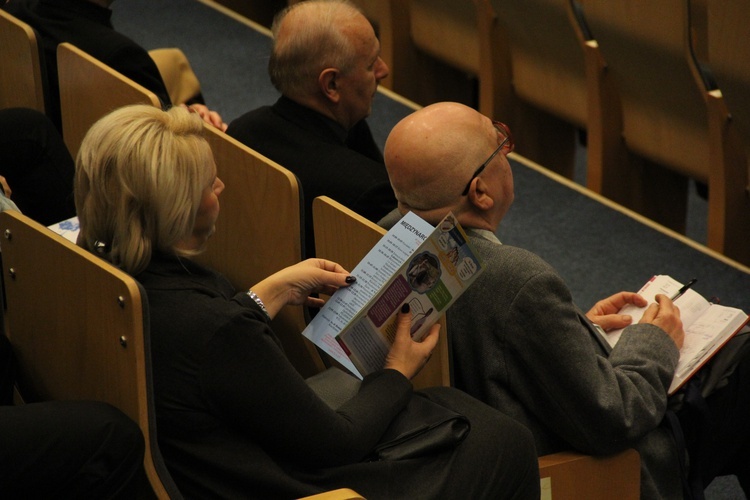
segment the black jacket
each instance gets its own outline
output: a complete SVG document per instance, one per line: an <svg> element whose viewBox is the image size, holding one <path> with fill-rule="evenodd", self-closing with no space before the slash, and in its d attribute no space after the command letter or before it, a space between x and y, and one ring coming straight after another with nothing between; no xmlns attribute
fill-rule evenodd
<svg viewBox="0 0 750 500"><path fill-rule="evenodd" d="M327 195L375 223L396 207L396 200L385 167L382 155L365 120L361 121L348 131L332 120L283 96L272 106L265 106L249 112L232 121L227 131L228 134L289 170L297 176L303 192L305 219L306 257L314 256L314 245L312 219L312 203L315 197Z"/></svg>

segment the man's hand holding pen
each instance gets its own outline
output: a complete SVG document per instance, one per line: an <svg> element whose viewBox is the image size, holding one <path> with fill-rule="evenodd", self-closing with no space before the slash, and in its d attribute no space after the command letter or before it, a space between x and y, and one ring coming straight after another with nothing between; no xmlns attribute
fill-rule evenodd
<svg viewBox="0 0 750 500"><path fill-rule="evenodd" d="M655 298L656 302L648 306L639 323L648 323L657 326L666 332L675 343L678 349L682 348L685 334L680 316L680 310L669 297L663 294L657 294ZM679 291L676 297L682 294Z"/></svg>

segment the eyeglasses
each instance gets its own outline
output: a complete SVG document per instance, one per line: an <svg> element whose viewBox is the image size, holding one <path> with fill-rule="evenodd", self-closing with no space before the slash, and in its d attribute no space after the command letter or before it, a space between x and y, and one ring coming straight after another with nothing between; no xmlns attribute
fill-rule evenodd
<svg viewBox="0 0 750 500"><path fill-rule="evenodd" d="M474 173L462 193L462 196L466 196L470 189L471 184L475 178L479 175L501 150L505 149L504 154L506 155L514 150L514 142L509 127L501 122L493 120L492 122L499 136L503 139L500 144L484 163L480 165Z"/></svg>

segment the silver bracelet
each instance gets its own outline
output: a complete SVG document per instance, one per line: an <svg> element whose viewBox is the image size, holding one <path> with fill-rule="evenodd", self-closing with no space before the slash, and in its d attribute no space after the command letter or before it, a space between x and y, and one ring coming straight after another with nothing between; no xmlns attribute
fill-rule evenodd
<svg viewBox="0 0 750 500"><path fill-rule="evenodd" d="M260 298L256 293L249 289L246 293L260 308L267 318L270 320L271 318L264 304Z"/></svg>

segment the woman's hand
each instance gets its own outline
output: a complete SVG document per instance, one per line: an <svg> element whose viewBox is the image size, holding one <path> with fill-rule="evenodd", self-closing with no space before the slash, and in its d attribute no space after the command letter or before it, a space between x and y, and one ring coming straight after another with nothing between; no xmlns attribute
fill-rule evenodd
<svg viewBox="0 0 750 500"><path fill-rule="evenodd" d="M628 304L632 304L638 307L645 307L648 303L646 299L636 293L630 292L620 292L596 303L586 315L592 322L600 326L606 331L622 328L626 327L632 323L632 316L617 314L620 309Z"/></svg>
<svg viewBox="0 0 750 500"><path fill-rule="evenodd" d="M307 305L315 307L319 307L325 302L321 299L309 296L314 293L333 294L338 288L349 285L355 281L354 277L337 263L323 259L308 259L297 264L283 269L265 279L251 288L262 300L269 314L273 318L278 311L286 305Z"/></svg>
<svg viewBox="0 0 750 500"><path fill-rule="evenodd" d="M398 314L397 321L397 329L393 344L386 358L384 368L396 369L409 379L413 378L423 367L429 359L438 342L440 325L436 323L419 343L411 339L411 314L406 303Z"/></svg>

